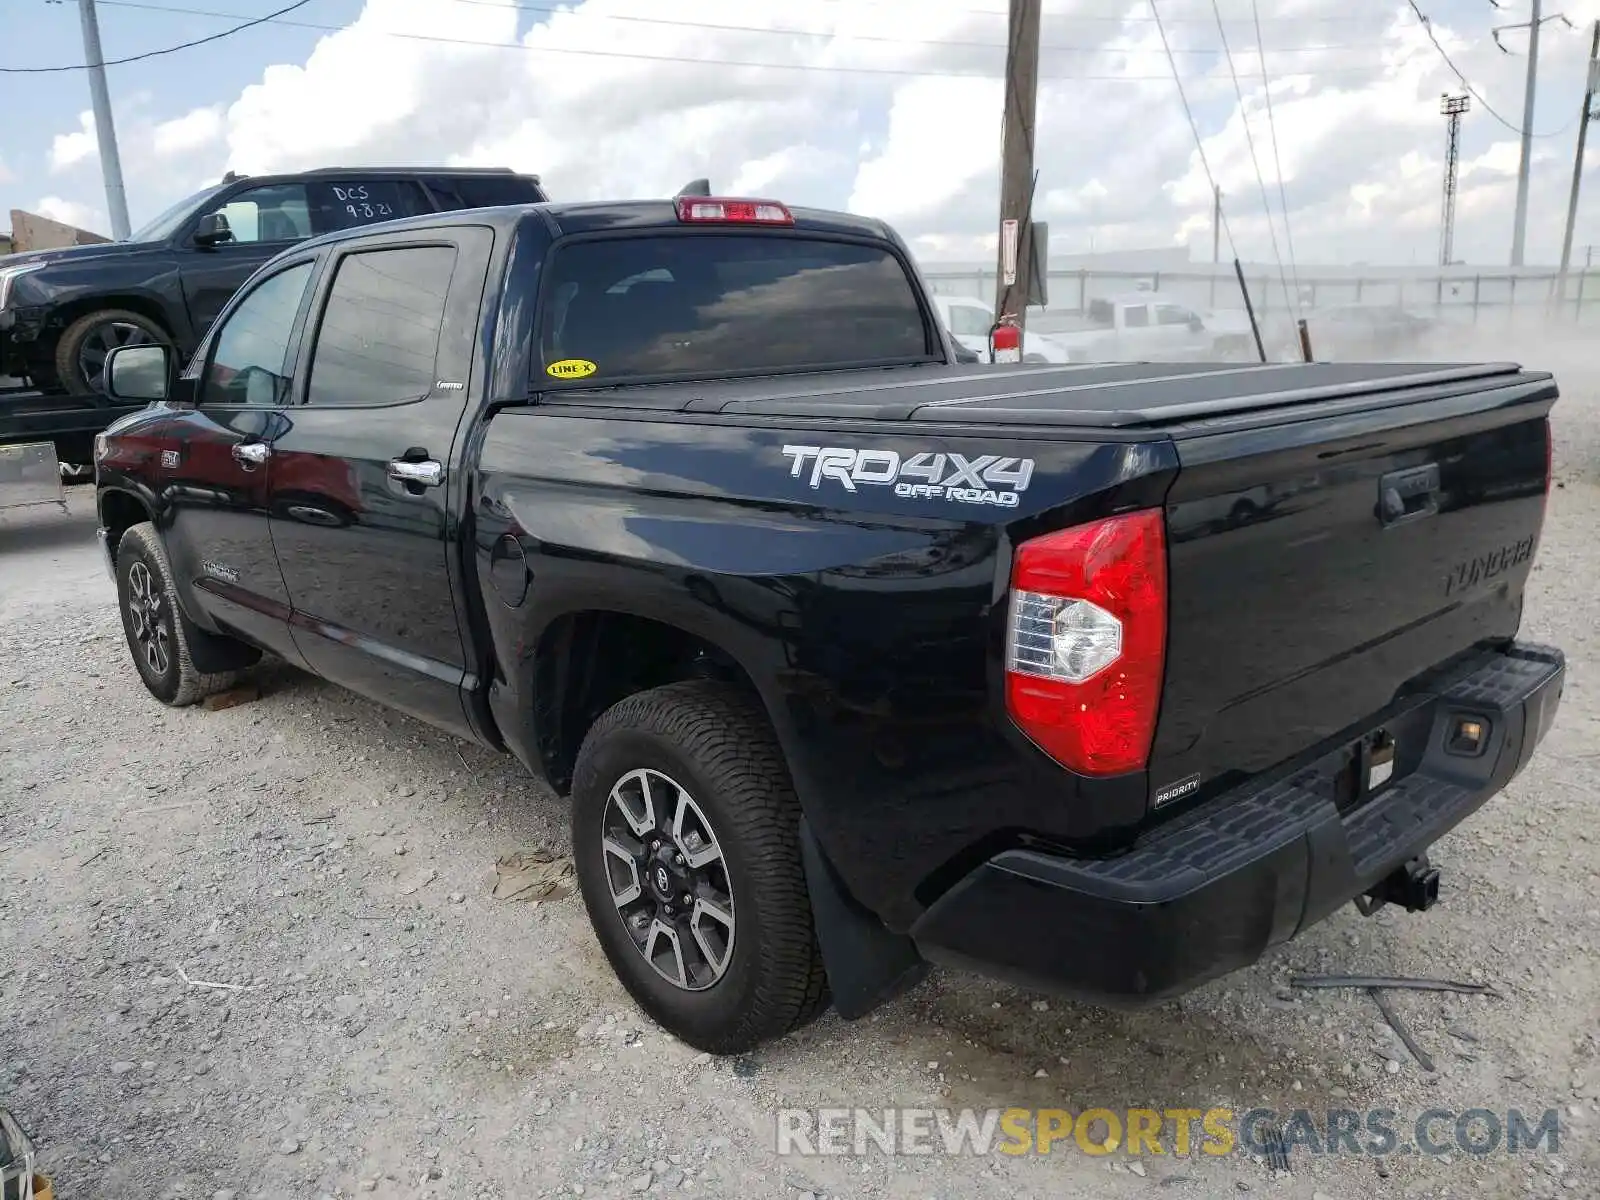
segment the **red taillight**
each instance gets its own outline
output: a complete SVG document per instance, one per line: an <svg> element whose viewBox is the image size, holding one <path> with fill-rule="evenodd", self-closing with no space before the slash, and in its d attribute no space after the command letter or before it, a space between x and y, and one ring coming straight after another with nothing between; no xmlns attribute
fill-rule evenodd
<svg viewBox="0 0 1600 1200"><path fill-rule="evenodd" d="M1013 564L1007 651L1007 708L1013 720L1036 745L1074 772L1099 776L1144 769L1154 735L1163 679L1167 608L1167 578L1163 512L1157 508L1110 518L1023 542Z"/></svg>
<svg viewBox="0 0 1600 1200"><path fill-rule="evenodd" d="M735 223L793 225L794 219L787 207L777 201L695 197L681 197L676 200L677 218L683 222L712 223Z"/></svg>

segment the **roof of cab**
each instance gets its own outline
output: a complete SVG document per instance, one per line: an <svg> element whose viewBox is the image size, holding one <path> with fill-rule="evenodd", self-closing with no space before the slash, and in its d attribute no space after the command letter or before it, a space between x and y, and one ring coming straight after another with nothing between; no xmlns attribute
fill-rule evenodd
<svg viewBox="0 0 1600 1200"><path fill-rule="evenodd" d="M632 229L654 227L681 228L674 200L635 200L631 201L555 202L538 206L552 219L563 234L585 233L625 228ZM888 236L887 227L882 221L840 212L787 206L794 219L794 228L811 232L843 234L881 238ZM774 226L744 226L743 228L774 228Z"/></svg>
<svg viewBox="0 0 1600 1200"><path fill-rule="evenodd" d="M507 230L536 214L552 224L559 235L620 230L693 228L679 221L673 200L633 200L593 202L554 202L439 212L330 232L297 245L296 250L320 247L374 234L401 233L472 224L490 226L498 230ZM794 226L724 225L702 225L697 228L708 230L792 229L807 232L896 240L888 226L880 220L832 211L790 207Z"/></svg>

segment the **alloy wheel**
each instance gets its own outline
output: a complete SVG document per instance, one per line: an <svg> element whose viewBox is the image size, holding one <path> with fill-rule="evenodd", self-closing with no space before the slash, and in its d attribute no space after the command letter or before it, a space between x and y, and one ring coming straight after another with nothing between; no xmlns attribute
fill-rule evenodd
<svg viewBox="0 0 1600 1200"><path fill-rule="evenodd" d="M649 768L628 772L610 790L602 818L602 853L609 894L636 949L659 975L683 991L703 991L721 980L730 965L735 936L735 909L731 882L718 838L702 809L685 788L664 774Z"/></svg>
<svg viewBox="0 0 1600 1200"><path fill-rule="evenodd" d="M136 653L142 654L150 669L158 676L165 676L170 665L172 637L170 609L148 566L143 561L135 561L129 571L128 582L129 594L127 604L130 623L137 648Z"/></svg>
<svg viewBox="0 0 1600 1200"><path fill-rule="evenodd" d="M112 350L120 347L155 344L155 339L145 330L129 322L110 321L93 328L79 346L77 357L79 370L92 390L98 392L103 390L102 374L106 359Z"/></svg>

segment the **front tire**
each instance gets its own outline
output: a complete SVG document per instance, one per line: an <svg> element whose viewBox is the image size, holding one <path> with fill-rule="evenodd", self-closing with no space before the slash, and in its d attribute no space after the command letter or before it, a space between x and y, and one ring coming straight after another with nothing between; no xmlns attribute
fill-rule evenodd
<svg viewBox="0 0 1600 1200"><path fill-rule="evenodd" d="M178 611L172 569L154 525L145 521L127 530L118 542L116 561L119 605L128 646L138 674L151 694L170 707L188 706L237 682L237 672L201 673L194 665L184 621Z"/></svg>
<svg viewBox="0 0 1600 1200"><path fill-rule="evenodd" d="M55 373L61 387L75 395L102 394L104 390L101 374L106 359L112 349L124 346L157 344L171 346L171 339L159 325L139 313L117 309L107 309L89 313L76 320L63 331L57 343L54 358Z"/></svg>
<svg viewBox="0 0 1600 1200"><path fill-rule="evenodd" d="M636 1003L669 1032L698 1049L721 1055L742 1053L805 1024L827 1007L826 977L816 939L799 846L799 804L772 729L755 701L728 685L696 680L662 687L628 697L600 716L583 743L573 777L572 841L578 881L591 922L611 966Z"/></svg>

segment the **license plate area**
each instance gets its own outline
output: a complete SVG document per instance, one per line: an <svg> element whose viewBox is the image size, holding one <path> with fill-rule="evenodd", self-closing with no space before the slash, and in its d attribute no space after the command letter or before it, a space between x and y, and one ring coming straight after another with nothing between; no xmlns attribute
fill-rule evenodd
<svg viewBox="0 0 1600 1200"><path fill-rule="evenodd" d="M1334 783L1336 807L1342 815L1350 812L1391 784L1396 777L1399 741L1386 728L1366 734L1346 749L1345 764L1336 777Z"/></svg>
<svg viewBox="0 0 1600 1200"><path fill-rule="evenodd" d="M1367 732L1345 745L1342 766L1333 780L1334 798L1337 809L1343 815L1359 807L1409 775L1419 767L1427 751L1434 721L1433 704L1424 704L1396 715L1382 726Z"/></svg>

